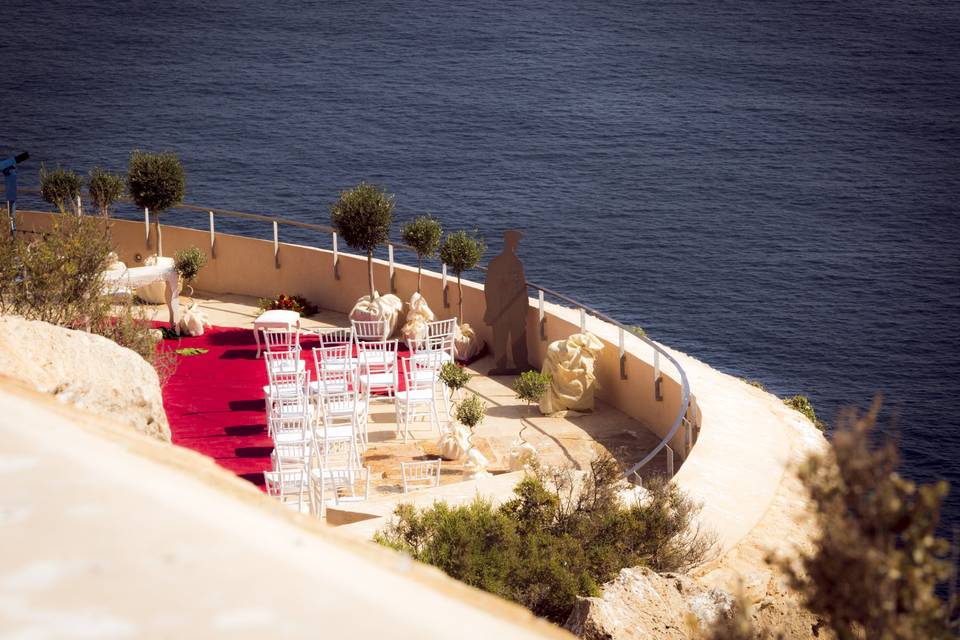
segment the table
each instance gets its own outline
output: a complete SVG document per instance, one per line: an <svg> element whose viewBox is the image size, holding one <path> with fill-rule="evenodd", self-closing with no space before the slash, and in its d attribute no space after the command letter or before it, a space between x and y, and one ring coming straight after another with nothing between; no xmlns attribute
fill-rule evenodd
<svg viewBox="0 0 960 640"><path fill-rule="evenodd" d="M264 312L254 320L254 330L257 349L256 357L260 358L261 354L260 333L261 329L274 328L285 328L290 331L295 326L298 332L300 329L300 315L298 312L289 310L270 310Z"/></svg>
<svg viewBox="0 0 960 640"><path fill-rule="evenodd" d="M107 271L105 275L105 288L108 293L116 293L124 289L131 292L138 287L158 282L165 282L165 302L168 308L170 325L172 330L179 334L180 307L179 302L179 276L175 267L166 265L160 266L155 265Z"/></svg>

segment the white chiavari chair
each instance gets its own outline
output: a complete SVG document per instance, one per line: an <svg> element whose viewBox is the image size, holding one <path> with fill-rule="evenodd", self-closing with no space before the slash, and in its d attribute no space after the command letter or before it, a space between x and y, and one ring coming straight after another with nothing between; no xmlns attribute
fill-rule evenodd
<svg viewBox="0 0 960 640"><path fill-rule="evenodd" d="M439 487L441 468L441 459L427 461L400 462L403 481L403 488L405 494L415 489L422 488Z"/></svg>
<svg viewBox="0 0 960 640"><path fill-rule="evenodd" d="M437 405L437 386L436 381L440 364L440 352L436 351L417 352L409 358L402 359L401 364L405 385L404 390L395 392L395 408L397 428L402 431L404 443L410 433L411 424L419 418L428 418L437 429L438 435L443 433Z"/></svg>
<svg viewBox="0 0 960 640"><path fill-rule="evenodd" d="M397 361L397 353L398 341L394 340L363 342L358 343L359 373L357 380L368 405L374 392L386 399L392 399L397 391L398 382Z"/></svg>
<svg viewBox="0 0 960 640"><path fill-rule="evenodd" d="M351 325L355 336L355 340L358 344L364 341L385 341L389 336L389 326L387 322L383 320L371 320L363 321L351 320Z"/></svg>

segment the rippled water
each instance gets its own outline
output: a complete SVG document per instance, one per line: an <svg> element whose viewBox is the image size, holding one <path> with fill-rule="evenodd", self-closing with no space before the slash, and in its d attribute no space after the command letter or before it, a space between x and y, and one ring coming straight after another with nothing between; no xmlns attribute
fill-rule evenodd
<svg viewBox="0 0 960 640"><path fill-rule="evenodd" d="M33 157L23 168L23 184L35 184L40 161L86 171L95 163L121 170L131 149L175 150L187 165L190 202L322 222L338 191L366 177L397 193L398 218L432 210L451 227L478 227L498 250L500 230L514 226L527 230L521 246L530 278L647 329L650 335L732 373L762 380L778 394L807 393L828 420L845 403L865 404L879 390L895 414L909 472L920 478L947 477L957 486L946 519L960 525L960 425L954 404L960 394L957 329L960 321L960 3L954 2L602 2L391 2L208 2L19 3L4 6L1 154L25 148ZM239 225L231 229L268 236L269 228Z"/></svg>

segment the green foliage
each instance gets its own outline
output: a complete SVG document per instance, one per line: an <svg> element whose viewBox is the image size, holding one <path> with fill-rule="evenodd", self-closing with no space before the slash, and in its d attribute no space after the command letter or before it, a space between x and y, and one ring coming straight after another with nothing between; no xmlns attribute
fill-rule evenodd
<svg viewBox="0 0 960 640"><path fill-rule="evenodd" d="M570 469L547 471L537 468L514 488L514 498L497 508L479 497L468 505L453 507L441 502L421 511L408 504L397 507L392 521L374 540L437 567L456 579L524 605L536 614L561 624L567 617L577 596L599 596L599 585L612 579L623 567L645 565L660 571L679 571L704 561L712 542L690 524L698 508L671 483L660 481L649 486L650 497L641 504L622 505L617 494L626 486L619 465L609 456L596 459L582 481Z"/></svg>
<svg viewBox="0 0 960 640"><path fill-rule="evenodd" d="M276 310L290 310L298 312L302 317L310 316L318 313L319 308L301 295L293 295L281 294L275 299L268 299L262 298L258 300L258 306L261 311Z"/></svg>
<svg viewBox="0 0 960 640"><path fill-rule="evenodd" d="M880 402L875 402L870 411L862 416L852 409L841 416L827 453L810 457L799 472L815 507L818 533L813 552L801 555L799 568L786 558L777 561L812 613L822 617L839 639L868 638L880 640L954 638L954 630L950 629L951 608L938 596L937 586L946 584L956 567L948 558L950 544L935 537L941 506L950 486L945 481L919 486L898 475L899 455L895 442L887 440L878 446L871 444Z"/></svg>
<svg viewBox="0 0 960 640"><path fill-rule="evenodd" d="M176 155L168 152L154 154L136 150L131 155L128 166L127 187L131 198L138 207L150 209L151 214L157 214L182 202L185 190L185 174L182 164Z"/></svg>
<svg viewBox="0 0 960 640"><path fill-rule="evenodd" d="M373 268L373 251L388 240L390 227L395 201L393 196L385 193L381 188L363 181L355 187L342 192L331 208L331 222L337 232L351 248L363 251L367 254L369 295L372 301L374 295Z"/></svg>
<svg viewBox="0 0 960 640"><path fill-rule="evenodd" d="M820 420L816 416L813 405L807 396L803 395L797 395L783 400L784 404L799 412L809 419L816 427L822 431L826 431L826 425Z"/></svg>
<svg viewBox="0 0 960 640"><path fill-rule="evenodd" d="M442 228L439 221L428 214L418 217L401 228L401 237L404 243L414 248L420 258L431 257L436 253L439 246L442 233Z"/></svg>
<svg viewBox="0 0 960 640"><path fill-rule="evenodd" d="M485 243L476 233L469 235L463 230L447 235L439 250L440 258L452 271L457 277L459 299L458 304L460 322L464 322L463 305L463 292L461 278L462 273L477 266L486 248Z"/></svg>
<svg viewBox="0 0 960 640"><path fill-rule="evenodd" d="M470 396L459 403L456 408L455 415L456 419L462 424L471 430L484 421L486 406L480 398L476 394L471 394Z"/></svg>
<svg viewBox="0 0 960 640"><path fill-rule="evenodd" d="M645 329L639 326L630 326L630 331L634 334L638 336L645 337L647 336Z"/></svg>
<svg viewBox="0 0 960 640"><path fill-rule="evenodd" d="M762 382L758 380L748 379L742 379L742 381L748 385L759 389L763 391L767 391L766 386Z"/></svg>
<svg viewBox="0 0 960 640"><path fill-rule="evenodd" d="M550 374L539 372L535 370L529 370L522 373L515 379L513 387L517 398L525 401L529 403L538 402L543 394L548 389L551 382L551 378Z"/></svg>
<svg viewBox="0 0 960 640"><path fill-rule="evenodd" d="M179 274L187 284L191 283L197 276L202 268L206 265L207 261L206 253L196 247L190 247L176 252L174 259L175 267Z"/></svg>
<svg viewBox="0 0 960 640"><path fill-rule="evenodd" d="M76 209L76 198L81 195L82 179L78 174L72 171L58 167L52 171L48 171L45 166L41 163L40 174L41 196L48 202L56 206L61 213L65 213L69 209Z"/></svg>
<svg viewBox="0 0 960 640"><path fill-rule="evenodd" d="M474 268L478 265L486 249L483 239L476 234L470 235L461 230L447 235L439 250L440 259L459 277L464 272Z"/></svg>
<svg viewBox="0 0 960 640"><path fill-rule="evenodd" d="M208 353L209 349L199 348L182 348L174 350L177 355L186 356L191 356L200 355Z"/></svg>
<svg viewBox="0 0 960 640"><path fill-rule="evenodd" d="M0 314L11 314L72 329L84 330L104 336L136 352L154 365L163 380L171 364L164 354L157 354L155 334L129 295L116 299L104 295L104 276L111 247L109 231L99 219L82 216L56 217L48 232L36 237L20 235L12 239L9 234L0 234Z"/></svg>
<svg viewBox="0 0 960 640"><path fill-rule="evenodd" d="M114 203L122 198L126 191L126 184L123 176L109 172L99 167L95 167L90 171L88 183L88 193L93 204L104 217L108 217L110 208Z"/></svg>
<svg viewBox="0 0 960 640"><path fill-rule="evenodd" d="M472 376L467 372L465 368L455 362L449 361L441 365L439 373L439 379L451 390L456 391L466 386Z"/></svg>
<svg viewBox="0 0 960 640"><path fill-rule="evenodd" d="M421 289L422 263L424 258L433 256L437 251L442 233L441 223L428 214L419 217L401 228L401 237L404 243L414 248L418 255L418 293Z"/></svg>
<svg viewBox="0 0 960 640"><path fill-rule="evenodd" d="M388 240L392 214L395 204L394 197L386 193L381 189L364 181L352 189L343 191L331 209L331 223L350 247L369 253Z"/></svg>

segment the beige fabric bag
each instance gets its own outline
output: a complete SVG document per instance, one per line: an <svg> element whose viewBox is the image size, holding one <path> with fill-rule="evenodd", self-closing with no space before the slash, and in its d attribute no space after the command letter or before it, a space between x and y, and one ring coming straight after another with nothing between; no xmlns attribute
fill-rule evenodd
<svg viewBox="0 0 960 640"><path fill-rule="evenodd" d="M469 361L480 353L484 346L484 341L478 337L469 324L458 325L454 339L454 344L455 358L460 361Z"/></svg>
<svg viewBox="0 0 960 640"><path fill-rule="evenodd" d="M603 343L591 333L578 333L570 336L566 339L553 342L548 348L542 371L551 375L551 385L541 399L539 405L541 412L547 415L565 410L588 411L593 410L595 401L594 396L597 385L595 370L595 360L603 348Z"/></svg>
<svg viewBox="0 0 960 640"><path fill-rule="evenodd" d="M387 339L396 332L403 304L401 300L395 295L389 294L381 296L375 291L372 302L369 296L363 296L356 302L349 315L350 320L363 321L369 321L380 320L384 321L385 334L382 339Z"/></svg>
<svg viewBox="0 0 960 640"><path fill-rule="evenodd" d="M182 315L179 325L179 330L182 335L193 336L202 336L206 328L210 328L211 324L206 318L201 308L194 301Z"/></svg>
<svg viewBox="0 0 960 640"><path fill-rule="evenodd" d="M412 295L408 305L408 310L406 316L406 321L401 330L401 334L404 340L409 344L419 342L425 340L428 330L427 323L434 321L435 315L429 307L426 301L420 293L416 292Z"/></svg>

